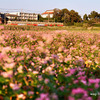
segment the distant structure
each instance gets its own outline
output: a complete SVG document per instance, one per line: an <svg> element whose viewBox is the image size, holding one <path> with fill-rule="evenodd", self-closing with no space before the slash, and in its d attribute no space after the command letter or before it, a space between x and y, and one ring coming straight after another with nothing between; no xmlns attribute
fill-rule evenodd
<svg viewBox="0 0 100 100"><path fill-rule="evenodd" d="M6 13L6 18L7 16L8 20L12 21L17 20L18 16L19 15L13 14Z"/></svg>
<svg viewBox="0 0 100 100"><path fill-rule="evenodd" d="M4 24L5 23L6 24L8 19L7 18L5 14L4 13L0 13L0 24Z"/></svg>
<svg viewBox="0 0 100 100"><path fill-rule="evenodd" d="M0 15L0 24L2 24L2 17Z"/></svg>
<svg viewBox="0 0 100 100"><path fill-rule="evenodd" d="M35 21L33 20L37 21L38 19L38 14L32 13L28 13L20 12L17 12L13 13L6 13L6 17L11 21L17 20L18 21Z"/></svg>
<svg viewBox="0 0 100 100"><path fill-rule="evenodd" d="M40 15L44 18L53 18L54 12L54 10L48 10L43 13Z"/></svg>

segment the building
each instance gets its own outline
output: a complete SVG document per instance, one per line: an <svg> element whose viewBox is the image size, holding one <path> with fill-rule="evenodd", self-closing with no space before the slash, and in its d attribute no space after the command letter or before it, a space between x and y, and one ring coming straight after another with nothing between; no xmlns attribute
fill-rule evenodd
<svg viewBox="0 0 100 100"><path fill-rule="evenodd" d="M2 24L2 18L0 16L0 24Z"/></svg>
<svg viewBox="0 0 100 100"><path fill-rule="evenodd" d="M53 18L54 12L54 10L48 10L43 13L40 15L44 18Z"/></svg>
<svg viewBox="0 0 100 100"><path fill-rule="evenodd" d="M30 13L25 13L21 12L20 15L19 19L28 20L38 20L38 14Z"/></svg>
<svg viewBox="0 0 100 100"><path fill-rule="evenodd" d="M7 18L10 20L15 19L16 20L18 20L21 21L19 20L23 21L21 20L26 21L24 20L29 21L38 20L38 14L30 13L18 12L14 12L16 13L11 13L7 14Z"/></svg>
<svg viewBox="0 0 100 100"><path fill-rule="evenodd" d="M12 14L7 13L6 16L8 19L8 20L12 21L17 20L18 15Z"/></svg>
<svg viewBox="0 0 100 100"><path fill-rule="evenodd" d="M5 14L4 13L0 13L0 24L6 23L8 19L7 18Z"/></svg>

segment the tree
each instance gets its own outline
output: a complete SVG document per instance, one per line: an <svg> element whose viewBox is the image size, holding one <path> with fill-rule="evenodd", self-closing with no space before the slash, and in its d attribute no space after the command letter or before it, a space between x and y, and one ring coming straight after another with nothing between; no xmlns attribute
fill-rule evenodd
<svg viewBox="0 0 100 100"><path fill-rule="evenodd" d="M90 20L94 20L94 19L98 18L98 14L99 16L98 12L94 11L92 11L88 16Z"/></svg>
<svg viewBox="0 0 100 100"><path fill-rule="evenodd" d="M54 10L54 17L56 22L63 22L65 24L70 24L68 23L73 24L75 23L73 22L81 22L82 20L81 16L77 13L79 12L75 12L74 10L69 11L69 10L65 8L61 10L56 8Z"/></svg>
<svg viewBox="0 0 100 100"><path fill-rule="evenodd" d="M55 8L54 11L54 16L53 16L55 20L55 22L61 22L61 18L60 14L61 10L57 8Z"/></svg>
<svg viewBox="0 0 100 100"><path fill-rule="evenodd" d="M71 23L77 22L81 22L82 20L81 16L77 13L79 12L76 12L73 10L70 11Z"/></svg>
<svg viewBox="0 0 100 100"><path fill-rule="evenodd" d="M38 15L38 20L41 22L43 22L43 19L39 13Z"/></svg>
<svg viewBox="0 0 100 100"><path fill-rule="evenodd" d="M83 17L83 21L86 22L84 21L88 21L88 15L86 13Z"/></svg>
<svg viewBox="0 0 100 100"><path fill-rule="evenodd" d="M70 17L70 13L68 9L64 8L66 9L62 9L60 13L61 17L61 22L67 23L65 22L70 21L67 19L71 19L68 17Z"/></svg>

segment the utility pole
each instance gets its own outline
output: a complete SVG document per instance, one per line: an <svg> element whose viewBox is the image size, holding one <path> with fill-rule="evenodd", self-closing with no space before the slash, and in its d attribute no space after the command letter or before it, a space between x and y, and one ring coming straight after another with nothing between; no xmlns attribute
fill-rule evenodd
<svg viewBox="0 0 100 100"><path fill-rule="evenodd" d="M48 13L48 24L49 22L49 11Z"/></svg>
<svg viewBox="0 0 100 100"><path fill-rule="evenodd" d="M54 19L54 24L55 22L55 17Z"/></svg>
<svg viewBox="0 0 100 100"><path fill-rule="evenodd" d="M22 10L24 9L21 9L20 18L22 22L23 15L22 17Z"/></svg>
<svg viewBox="0 0 100 100"><path fill-rule="evenodd" d="M64 13L64 23L66 23L66 13Z"/></svg>
<svg viewBox="0 0 100 100"><path fill-rule="evenodd" d="M4 12L4 24L6 24L6 14Z"/></svg>

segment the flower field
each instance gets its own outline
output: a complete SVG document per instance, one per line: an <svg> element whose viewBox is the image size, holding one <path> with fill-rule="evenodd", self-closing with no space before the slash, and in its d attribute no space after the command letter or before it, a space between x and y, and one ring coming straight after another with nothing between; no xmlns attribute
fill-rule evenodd
<svg viewBox="0 0 100 100"><path fill-rule="evenodd" d="M16 31L7 31L2 30L1 32L0 30L0 100L100 100L100 33L80 32L70 32L65 30L45 31L24 31L20 30Z"/></svg>

